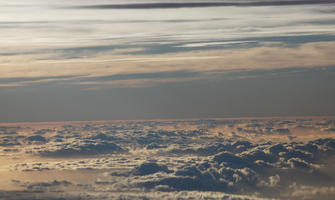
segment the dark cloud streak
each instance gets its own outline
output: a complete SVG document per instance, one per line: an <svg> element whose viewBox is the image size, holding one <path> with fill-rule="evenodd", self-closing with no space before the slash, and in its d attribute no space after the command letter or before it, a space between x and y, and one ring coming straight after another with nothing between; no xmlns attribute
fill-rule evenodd
<svg viewBox="0 0 335 200"><path fill-rule="evenodd" d="M80 79L80 81L102 81L121 80L125 80L144 79L151 79L170 78L178 78L193 77L202 75L202 73L200 72L180 71L168 71L170 72L165 72L147 73L143 73L123 74L117 74L108 76L90 77Z"/></svg>
<svg viewBox="0 0 335 200"><path fill-rule="evenodd" d="M4 78L0 78L0 84L3 83L17 83L28 82L43 81L54 80L52 79L60 80L73 79L79 77L77 76L73 76L68 75L64 76L50 76L32 77L22 77Z"/></svg>
<svg viewBox="0 0 335 200"><path fill-rule="evenodd" d="M293 1L262 1L240 2L191 2L177 3L173 2L169 3L146 3L124 4L110 4L92 5L78 6L66 7L64 8L77 9L164 9L185 8L190 8L213 7L217 7L236 6L240 7L259 6L293 6L304 5L327 4L334 4L335 2L331 0L317 0L319 1L311 0L297 0Z"/></svg>

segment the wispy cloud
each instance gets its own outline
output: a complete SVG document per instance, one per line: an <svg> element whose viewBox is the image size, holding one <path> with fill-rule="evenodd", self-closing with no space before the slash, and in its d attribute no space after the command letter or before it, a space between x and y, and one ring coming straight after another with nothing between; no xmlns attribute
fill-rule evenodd
<svg viewBox="0 0 335 200"><path fill-rule="evenodd" d="M22 55L6 57L0 57L4 61L9 58L13 60L25 60L25 62L4 62L0 64L0 72L2 79L0 83L5 84L30 84L44 81L49 82L61 80L66 84L70 82L84 84L89 84L110 85L116 82L134 82L134 80L141 80L139 83L157 82L157 80L171 82L189 81L196 79L206 79L215 78L217 74L224 73L230 70L272 70L284 68L310 68L322 66L334 66L335 62L332 56L334 49L334 42L312 42L304 43L294 46L288 46L282 43L270 41L269 42L261 43L257 46L246 48L243 46L239 47L215 50L199 50L160 54L133 54L125 49L125 53L120 54L113 51L105 51L98 53L92 53L87 57L63 57L64 52L60 51L53 54ZM247 74L240 77L247 76Z"/></svg>
<svg viewBox="0 0 335 200"><path fill-rule="evenodd" d="M287 0L285 1L258 1L224 2L196 2L168 3L164 3L160 2L156 3L146 3L124 4L113 4L91 5L78 6L66 7L73 9L163 9L186 8L212 7L236 6L242 7L253 6L291 6L304 5L327 4L334 4L334 1L330 0Z"/></svg>
<svg viewBox="0 0 335 200"><path fill-rule="evenodd" d="M68 75L66 76L47 76L27 77L22 77L4 78L0 78L0 88L3 87L21 87L34 85L39 84L62 82L72 80L72 81L80 76L74 76Z"/></svg>

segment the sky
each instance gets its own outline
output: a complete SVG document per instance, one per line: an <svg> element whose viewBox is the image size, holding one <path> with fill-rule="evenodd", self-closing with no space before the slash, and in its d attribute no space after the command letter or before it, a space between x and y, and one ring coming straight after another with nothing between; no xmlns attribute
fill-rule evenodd
<svg viewBox="0 0 335 200"><path fill-rule="evenodd" d="M272 116L335 115L335 0L223 0L219 1L175 0L45 0L0 0L0 122L90 120L227 117Z"/></svg>

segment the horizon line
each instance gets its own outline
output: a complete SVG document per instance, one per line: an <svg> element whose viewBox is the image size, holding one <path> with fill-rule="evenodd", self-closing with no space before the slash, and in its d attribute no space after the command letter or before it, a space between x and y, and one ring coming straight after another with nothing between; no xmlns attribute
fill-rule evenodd
<svg viewBox="0 0 335 200"><path fill-rule="evenodd" d="M52 123L57 124L62 124L71 123L78 124L82 123L113 122L136 122L155 121L159 122L160 121L186 121L207 120L236 120L243 119L247 120L248 119L252 120L253 119L283 119L281 118L288 119L309 118L316 119L321 118L325 118L329 119L330 118L335 120L335 115L281 115L283 116L277 115L279 116L256 116L234 117L210 117L188 118L159 118L137 119L123 119L111 120L107 119L101 120L75 120L53 121L28 121L6 122L0 122L0 126L8 125L23 124L48 124Z"/></svg>

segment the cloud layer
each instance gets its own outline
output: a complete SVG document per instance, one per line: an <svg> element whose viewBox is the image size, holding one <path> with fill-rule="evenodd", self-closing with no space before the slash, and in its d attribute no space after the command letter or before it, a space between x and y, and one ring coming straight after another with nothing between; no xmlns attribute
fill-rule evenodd
<svg viewBox="0 0 335 200"><path fill-rule="evenodd" d="M0 192L0 197L8 199L28 199L41 198L56 199L62 197L66 199L74 199L80 196L84 199L100 198L105 199L117 198L136 199L163 199L180 198L184 199L206 197L214 199L301 199L331 199L334 194L335 176L333 171L335 146L334 131L335 122L333 118L288 118L222 119L163 121L114 121L51 123L27 123L20 126L1 126L1 156L8 161L0 165L1 172L6 178L0 184L3 188L15 189L15 193L5 189Z"/></svg>

